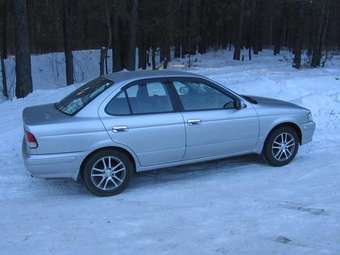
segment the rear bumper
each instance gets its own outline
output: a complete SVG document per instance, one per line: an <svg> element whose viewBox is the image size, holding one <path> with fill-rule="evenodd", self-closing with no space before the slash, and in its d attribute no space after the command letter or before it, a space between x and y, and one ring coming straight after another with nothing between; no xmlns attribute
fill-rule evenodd
<svg viewBox="0 0 340 255"><path fill-rule="evenodd" d="M24 162L26 169L30 172L32 176L42 178L71 178L77 181L79 171L83 157L83 153L81 152L70 153L54 154L35 155L27 153L26 148L25 142L23 140L22 149L22 153Z"/></svg>
<svg viewBox="0 0 340 255"><path fill-rule="evenodd" d="M311 122L308 122L301 124L301 128L302 138L301 144L305 144L311 142L313 137L314 132L316 127L316 125L314 121L309 121Z"/></svg>

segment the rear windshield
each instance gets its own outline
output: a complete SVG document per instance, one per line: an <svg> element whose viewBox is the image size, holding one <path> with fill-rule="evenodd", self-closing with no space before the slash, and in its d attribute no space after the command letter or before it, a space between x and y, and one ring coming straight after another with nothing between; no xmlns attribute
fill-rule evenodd
<svg viewBox="0 0 340 255"><path fill-rule="evenodd" d="M82 86L67 96L59 102L55 104L56 108L60 111L64 113L69 115L73 115L80 111L84 107L101 93L112 85L113 81L107 79L102 77L100 77L87 83Z"/></svg>

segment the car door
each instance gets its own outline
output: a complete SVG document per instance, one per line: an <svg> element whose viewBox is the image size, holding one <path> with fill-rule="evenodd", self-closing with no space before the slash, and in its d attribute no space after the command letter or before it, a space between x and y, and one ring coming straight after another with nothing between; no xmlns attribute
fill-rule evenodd
<svg viewBox="0 0 340 255"><path fill-rule="evenodd" d="M148 79L135 82L124 87L106 106L101 117L103 122L113 141L128 148L136 154L142 166L147 166L167 163L179 161L183 158L185 150L185 127L181 113L175 111L175 108L170 96L167 81L160 79Z"/></svg>
<svg viewBox="0 0 340 255"><path fill-rule="evenodd" d="M235 100L237 96L215 84L204 79L196 78L184 78L180 79L172 79L173 87L176 92L178 101L180 102L186 129L186 150L184 159L194 159L208 157L230 156L252 152L256 146L259 130L259 121L256 112L250 104L243 103L242 109L235 109Z"/></svg>

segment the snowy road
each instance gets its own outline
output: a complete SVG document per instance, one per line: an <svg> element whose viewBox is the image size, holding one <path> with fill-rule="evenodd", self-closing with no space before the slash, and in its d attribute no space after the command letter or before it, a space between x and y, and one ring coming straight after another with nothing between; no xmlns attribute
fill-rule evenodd
<svg viewBox="0 0 340 255"><path fill-rule="evenodd" d="M275 97L291 101L312 109L317 128L313 143L302 147L297 157L290 165L280 168L274 168L262 163L255 155L144 173L137 176L126 191L118 196L107 198L93 197L80 185L68 180L42 180L30 178L24 168L20 153L22 131L21 110L29 105L55 101L73 88L37 91L26 99L0 103L0 254L170 254L340 254L340 84L339 59L335 59L326 69L295 71L278 57L260 56L250 63L237 64L225 61L231 57L221 54L203 56L194 71L210 77L241 93Z"/></svg>

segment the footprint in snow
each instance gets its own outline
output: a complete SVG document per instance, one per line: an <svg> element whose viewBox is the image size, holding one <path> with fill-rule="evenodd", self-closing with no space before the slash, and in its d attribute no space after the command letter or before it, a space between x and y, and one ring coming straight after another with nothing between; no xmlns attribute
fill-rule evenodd
<svg viewBox="0 0 340 255"><path fill-rule="evenodd" d="M282 205L284 206L283 207L290 209L292 209L300 211L309 213L315 215L328 215L328 214L326 210L322 208L316 208L306 207L302 205L291 203L286 203Z"/></svg>
<svg viewBox="0 0 340 255"><path fill-rule="evenodd" d="M292 241L292 240L287 237L283 236L279 236L274 240L277 242L283 243L286 244Z"/></svg>

